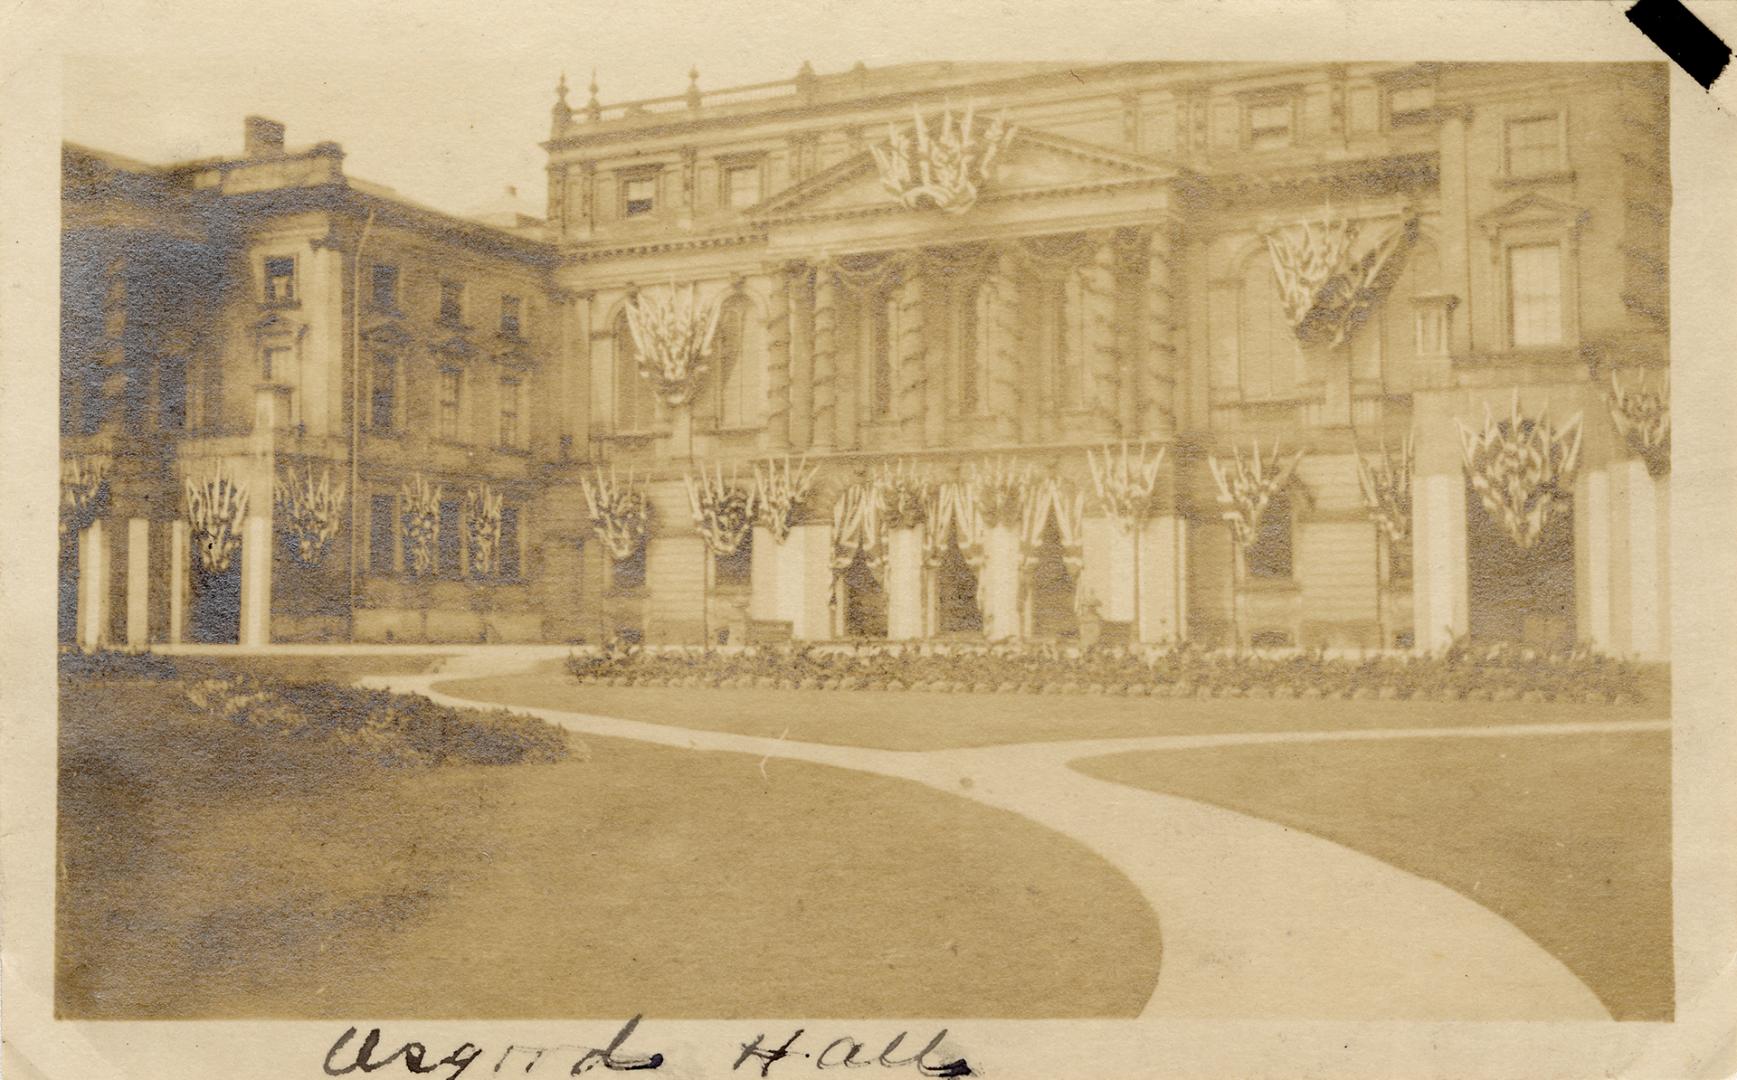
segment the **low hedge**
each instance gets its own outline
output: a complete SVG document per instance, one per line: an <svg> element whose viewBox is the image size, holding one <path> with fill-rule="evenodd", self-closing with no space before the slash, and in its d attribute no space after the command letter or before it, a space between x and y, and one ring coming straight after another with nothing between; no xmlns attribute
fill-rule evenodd
<svg viewBox="0 0 1737 1080"><path fill-rule="evenodd" d="M419 696L342 686L328 682L293 682L238 676L192 680L183 689L189 703L216 721L227 722L278 737L334 744L385 767L427 767L449 764L499 765L560 760L568 754L568 740L562 730L541 720L503 710L487 711L449 708Z"/></svg>
<svg viewBox="0 0 1737 1080"><path fill-rule="evenodd" d="M1590 704L1638 702L1643 697L1638 667L1584 650L1550 653L1507 645L1483 646L1463 641L1435 654L1328 657L1323 650L1273 653L1207 651L1186 644L1162 649L1119 647L1064 649L1049 645L860 645L841 649L799 645L718 650L695 647L651 650L637 645L612 645L599 651L572 654L567 671L582 684L628 686L1067 694L1090 693L1147 696L1425 700L1562 701Z"/></svg>

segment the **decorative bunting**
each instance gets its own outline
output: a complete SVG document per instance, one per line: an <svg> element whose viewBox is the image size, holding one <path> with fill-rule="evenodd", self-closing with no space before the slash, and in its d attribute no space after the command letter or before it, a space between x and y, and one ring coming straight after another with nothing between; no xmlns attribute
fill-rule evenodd
<svg viewBox="0 0 1737 1080"><path fill-rule="evenodd" d="M628 560L641 551L649 534L651 507L646 495L634 482L631 472L626 482L621 482L612 470L606 475L600 466L594 466L593 476L581 477L581 486L594 532L602 541L610 557L617 562Z"/></svg>
<svg viewBox="0 0 1737 1080"><path fill-rule="evenodd" d="M968 104L961 119L955 120L950 104L943 112L934 132L913 105L913 124L903 131L889 122L887 142L870 147L884 188L908 209L930 206L952 214L964 213L978 200L981 189L993 180L997 158L1007 149L1017 129L1006 124L1004 115L979 126L972 105Z"/></svg>
<svg viewBox="0 0 1737 1080"><path fill-rule="evenodd" d="M1083 543L1084 493L1055 477L1047 477L1028 487L1022 508L1021 534L1021 571L1028 578L1037 565L1049 525L1053 520L1056 527L1064 566L1070 576L1077 577L1083 566Z"/></svg>
<svg viewBox="0 0 1737 1080"><path fill-rule="evenodd" d="M1332 216L1329 208L1321 219L1274 230L1265 236L1285 314L1301 344L1335 347L1344 344L1378 307L1403 268L1405 256L1417 239L1420 225L1415 217L1407 219L1397 233L1353 263L1349 254L1359 231L1354 223Z"/></svg>
<svg viewBox="0 0 1737 1080"><path fill-rule="evenodd" d="M1655 390L1643 376L1639 386L1625 390L1613 370L1611 377L1611 390L1607 397L1610 413L1614 426L1632 451L1643 459L1650 475L1656 478L1670 471L1671 425L1668 384L1661 380L1661 385Z"/></svg>
<svg viewBox="0 0 1737 1080"><path fill-rule="evenodd" d="M886 553L886 525L881 506L882 488L871 480L852 484L844 488L834 505L832 538L833 550L831 565L834 577L845 574L860 556L875 580L884 580Z"/></svg>
<svg viewBox="0 0 1737 1080"><path fill-rule="evenodd" d="M105 459L75 455L66 458L61 462L59 534L63 539L80 533L105 511L108 497L108 463Z"/></svg>
<svg viewBox="0 0 1737 1080"><path fill-rule="evenodd" d="M1023 521L1025 495L1033 483L1032 468L1009 459L995 459L971 467L969 475L973 500L985 528L1004 526L1019 527Z"/></svg>
<svg viewBox="0 0 1737 1080"><path fill-rule="evenodd" d="M702 304L697 300L697 285L689 284L684 295L672 281L667 290L655 295L642 290L626 306L627 323L636 348L639 374L653 385L660 397L670 405L682 405L691 399L705 371L712 351L721 312L720 296Z"/></svg>
<svg viewBox="0 0 1737 1080"><path fill-rule="evenodd" d="M726 483L720 466L716 466L710 476L702 468L697 477L691 473L684 478L695 528L713 555L728 556L738 552L751 533L754 521L755 490L738 485L734 473Z"/></svg>
<svg viewBox="0 0 1737 1080"><path fill-rule="evenodd" d="M780 545L786 540L791 529L800 519L812 494L818 468L807 464L806 457L796 464L787 457L754 464L754 504L757 514L757 523L767 528Z"/></svg>
<svg viewBox="0 0 1737 1080"><path fill-rule="evenodd" d="M1131 452L1128 443L1122 442L1118 456L1107 444L1100 454L1088 448L1087 456L1098 500L1104 511L1125 532L1130 532L1159 509L1156 500L1166 448L1160 445L1150 456L1144 442Z"/></svg>
<svg viewBox="0 0 1737 1080"><path fill-rule="evenodd" d="M224 466L218 465L202 482L186 477L183 483L184 509L191 525L193 547L201 568L212 573L222 573L228 570L234 557L240 551L242 524L247 514L248 494L246 487L235 480Z"/></svg>
<svg viewBox="0 0 1737 1080"><path fill-rule="evenodd" d="M1411 535L1412 511L1412 476L1414 469L1414 450L1412 437L1408 434L1402 442L1396 459L1383 440L1378 457L1365 457L1361 450L1356 451L1359 488L1366 511L1373 522L1388 538L1392 547L1397 548L1409 543Z"/></svg>
<svg viewBox="0 0 1737 1080"><path fill-rule="evenodd" d="M1546 408L1536 418L1522 414L1516 389L1509 418L1497 421L1486 402L1486 421L1480 433L1459 425L1466 472L1486 511L1524 551L1534 547L1548 524L1568 508L1580 453L1582 429L1580 413L1559 429L1550 423Z"/></svg>
<svg viewBox="0 0 1737 1080"><path fill-rule="evenodd" d="M436 568L438 539L440 528L440 506L443 490L439 485L431 487L421 473L417 473L401 484L399 495L400 515L404 538L407 546L406 559L408 572L415 577L424 577L433 574Z"/></svg>
<svg viewBox="0 0 1737 1080"><path fill-rule="evenodd" d="M881 490L882 509L888 529L906 529L921 526L928 520L930 483L922 471L902 460L895 466L884 464L875 481Z"/></svg>
<svg viewBox="0 0 1737 1080"><path fill-rule="evenodd" d="M467 490L463 501L462 512L468 543L469 572L472 577L483 578L498 576L500 571L503 499L485 482L478 487Z"/></svg>
<svg viewBox="0 0 1737 1080"><path fill-rule="evenodd" d="M1289 484L1305 452L1300 450L1287 461L1281 461L1279 443L1275 440L1270 456L1263 456L1257 440L1247 458L1233 445L1233 460L1229 465L1210 455L1207 460L1218 489L1217 501L1237 547L1245 551L1257 536L1262 517L1273 499Z"/></svg>
<svg viewBox="0 0 1737 1080"><path fill-rule="evenodd" d="M346 485L341 481L333 485L330 466L323 469L317 481L310 465L306 470L286 469L283 477L273 482L274 514L292 557L302 566L313 567L321 564L340 527Z"/></svg>

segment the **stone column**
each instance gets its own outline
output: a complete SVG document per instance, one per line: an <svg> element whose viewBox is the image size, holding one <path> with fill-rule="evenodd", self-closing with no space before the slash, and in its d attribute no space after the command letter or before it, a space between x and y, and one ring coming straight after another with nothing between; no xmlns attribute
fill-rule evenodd
<svg viewBox="0 0 1737 1080"><path fill-rule="evenodd" d="M171 523L170 538L169 622L168 642L177 644L183 641L186 631L187 610L190 591L190 524L184 519L178 519Z"/></svg>
<svg viewBox="0 0 1737 1080"><path fill-rule="evenodd" d="M797 640L820 640L831 636L831 606L829 602L832 579L830 567L831 545L831 527L829 523L817 522L793 527L784 547L780 580L781 603L792 628L792 637Z"/></svg>
<svg viewBox="0 0 1737 1080"><path fill-rule="evenodd" d="M1137 537L1138 588L1138 612L1136 632L1139 641L1146 643L1183 640L1187 635L1187 522L1178 514L1164 514L1142 522Z"/></svg>
<svg viewBox="0 0 1737 1080"><path fill-rule="evenodd" d="M912 640L922 638L925 632L923 570L924 526L918 526L889 530L886 578L888 637L893 640Z"/></svg>
<svg viewBox="0 0 1737 1080"><path fill-rule="evenodd" d="M79 647L85 651L94 651L106 643L110 586L110 555L104 519L98 517L80 533L78 539L78 599L76 623L76 634Z"/></svg>
<svg viewBox="0 0 1737 1080"><path fill-rule="evenodd" d="M1118 398L1123 389L1119 384L1121 361L1121 328L1118 317L1117 259L1114 245L1107 236L1096 242L1091 260L1079 270L1083 322L1082 361L1085 366L1089 395L1083 403L1091 414L1090 426L1095 434L1113 434L1118 414Z"/></svg>
<svg viewBox="0 0 1737 1080"><path fill-rule="evenodd" d="M904 441L911 445L920 445L924 435L925 383L929 376L925 320L926 294L923 271L913 264L907 268L903 284L898 293L898 328L895 398L895 412Z"/></svg>
<svg viewBox="0 0 1737 1080"><path fill-rule="evenodd" d="M984 287L987 291L988 325L980 329L989 335L990 358L987 385L979 391L986 394L988 410L1000 439L1011 442L1018 438L1023 396L1026 392L1023 367L1022 314L1020 305L1019 266L1016 256L1010 251L1003 251Z"/></svg>
<svg viewBox="0 0 1737 1080"><path fill-rule="evenodd" d="M772 281L766 325L767 355L767 394L766 449L774 451L786 450L790 445L791 365L791 275L787 267L780 266L771 269Z"/></svg>
<svg viewBox="0 0 1737 1080"><path fill-rule="evenodd" d="M254 646L267 644L270 640L271 589L272 577L272 522L270 514L249 513L244 520L241 553L241 602L239 637L240 644Z"/></svg>
<svg viewBox="0 0 1737 1080"><path fill-rule="evenodd" d="M129 648L140 648L147 644L149 631L149 543L150 521L144 518L132 518L128 520L127 565L125 580L126 600L126 642Z"/></svg>
<svg viewBox="0 0 1737 1080"><path fill-rule="evenodd" d="M1425 651L1442 648L1469 629L1465 480L1460 471L1419 474L1414 481L1413 572L1414 629L1416 646Z"/></svg>
<svg viewBox="0 0 1737 1080"><path fill-rule="evenodd" d="M836 444L837 422L836 416L837 314L836 308L838 289L835 272L828 266L822 265L816 269L812 332L812 349L811 446L819 451L831 450Z"/></svg>
<svg viewBox="0 0 1737 1080"><path fill-rule="evenodd" d="M1112 517L1086 519L1087 559L1101 552L1105 565L1097 583L1098 597L1101 602L1100 614L1106 621L1132 624L1136 618L1135 539L1133 533Z"/></svg>
<svg viewBox="0 0 1737 1080"><path fill-rule="evenodd" d="M983 620L986 638L991 641L1014 640L1022 635L1022 620L1020 608L1020 546L1017 528L1012 525L997 525L984 530L985 561L982 571Z"/></svg>
<svg viewBox="0 0 1737 1080"><path fill-rule="evenodd" d="M794 273L791 298L792 325L790 379L790 441L793 447L807 450L813 438L813 358L814 300L810 267L803 266Z"/></svg>
<svg viewBox="0 0 1737 1080"><path fill-rule="evenodd" d="M1175 334L1179 323L1173 269L1173 229L1167 225L1159 225L1150 232L1147 244L1147 276L1143 292L1145 320L1144 355L1139 358L1137 377L1141 433L1145 438L1171 439L1175 428L1173 400L1176 352Z"/></svg>

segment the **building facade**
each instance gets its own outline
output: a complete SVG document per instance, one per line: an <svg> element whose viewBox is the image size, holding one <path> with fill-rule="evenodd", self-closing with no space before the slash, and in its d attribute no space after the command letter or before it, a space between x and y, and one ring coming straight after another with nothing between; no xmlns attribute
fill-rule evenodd
<svg viewBox="0 0 1737 1080"><path fill-rule="evenodd" d="M550 121L547 219L484 223L436 213L345 176L336 146L289 152L276 125L253 120L244 158L158 168L68 147L63 302L63 639L89 645L188 640L700 641L872 639L1095 640L1437 648L1463 635L1668 657L1668 169L1665 73L1656 65L1343 64L919 64L848 72L612 105L558 96Z"/></svg>

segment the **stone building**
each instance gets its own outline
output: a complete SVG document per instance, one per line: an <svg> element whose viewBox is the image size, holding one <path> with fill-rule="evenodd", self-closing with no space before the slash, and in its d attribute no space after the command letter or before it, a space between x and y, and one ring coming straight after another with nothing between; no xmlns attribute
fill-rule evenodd
<svg viewBox="0 0 1737 1080"><path fill-rule="evenodd" d="M564 81L550 119L547 220L486 224L437 213L345 176L336 146L286 151L280 127L254 119L244 158L156 168L69 146L66 159L63 635L88 645L195 638L388 640L1038 639L1438 648L1462 634L1668 656L1667 99L1658 65L1346 64L916 64L791 79L619 104L570 104ZM219 467L250 498L223 570L207 566L212 529L191 519L184 481L209 483ZM345 491L322 516L313 476Z"/></svg>

